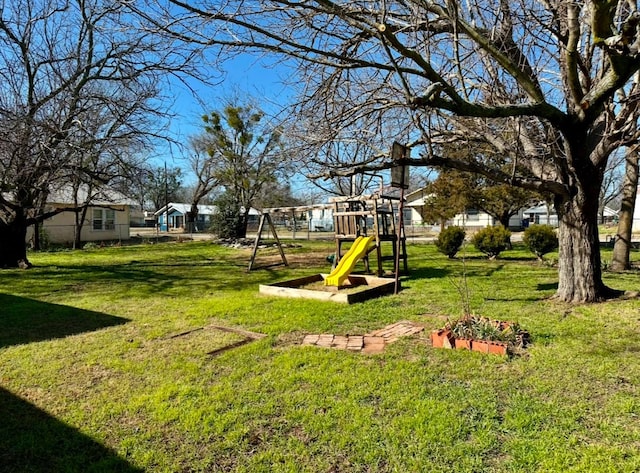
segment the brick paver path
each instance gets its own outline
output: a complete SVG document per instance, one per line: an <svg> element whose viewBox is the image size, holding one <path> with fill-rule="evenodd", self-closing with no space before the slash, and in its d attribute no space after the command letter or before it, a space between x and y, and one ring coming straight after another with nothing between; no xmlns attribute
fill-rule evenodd
<svg viewBox="0 0 640 473"><path fill-rule="evenodd" d="M355 351L370 354L381 353L384 349L385 345L396 341L399 337L412 335L423 331L424 327L409 321L401 321L364 335L349 335L343 336L339 335L327 334L306 335L302 341L302 345L323 347Z"/></svg>

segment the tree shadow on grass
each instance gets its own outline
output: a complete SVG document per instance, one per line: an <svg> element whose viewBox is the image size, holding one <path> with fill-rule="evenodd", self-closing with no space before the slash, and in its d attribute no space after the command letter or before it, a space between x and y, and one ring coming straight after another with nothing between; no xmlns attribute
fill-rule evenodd
<svg viewBox="0 0 640 473"><path fill-rule="evenodd" d="M120 457L116 453L70 426L56 419L35 406L0 387L0 462L0 472L28 472L32 473L57 472L111 472L136 473L144 471L134 467Z"/></svg>
<svg viewBox="0 0 640 473"><path fill-rule="evenodd" d="M409 280L414 279L438 279L446 277L450 275L451 271L447 269L442 268L430 267L423 267L416 269L410 269L407 275Z"/></svg>
<svg viewBox="0 0 640 473"><path fill-rule="evenodd" d="M558 288L558 284L557 282L554 282L550 283L541 283L537 284L537 290L540 291L546 291L557 290Z"/></svg>
<svg viewBox="0 0 640 473"><path fill-rule="evenodd" d="M233 265L223 262L203 261L195 262L134 262L118 265L46 266L41 266L35 269L40 277L45 281L49 278L59 278L62 272L67 276L66 285L61 286L61 290L69 290L68 285L103 284L116 283L135 284L139 295L152 294L182 286L198 287L204 290L243 290L257 285L265 279L277 279L268 273L253 274L247 273L246 266L237 264ZM49 283L42 287L51 293L51 284ZM283 265L279 269L286 270Z"/></svg>
<svg viewBox="0 0 640 473"><path fill-rule="evenodd" d="M2 329L0 333L0 348L7 346L65 337L71 335L92 331L129 322L129 319L92 311L34 300L7 294L0 293L0 325Z"/></svg>

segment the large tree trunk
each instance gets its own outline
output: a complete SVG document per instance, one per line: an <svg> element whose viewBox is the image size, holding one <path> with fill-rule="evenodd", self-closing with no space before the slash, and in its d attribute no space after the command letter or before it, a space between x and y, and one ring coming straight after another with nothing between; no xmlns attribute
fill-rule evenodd
<svg viewBox="0 0 640 473"><path fill-rule="evenodd" d="M240 216L237 223L237 237L240 238L246 238L248 222L248 218L249 212L245 210Z"/></svg>
<svg viewBox="0 0 640 473"><path fill-rule="evenodd" d="M630 268L630 259L631 239L638 180L638 175L639 153L635 150L629 150L626 156L625 173L622 191L622 199L617 232L614 245L611 267L612 271L623 271Z"/></svg>
<svg viewBox="0 0 640 473"><path fill-rule="evenodd" d="M0 222L0 268L20 268L25 269L31 267L31 265L27 258L26 238L27 228L26 222L24 218L20 216L9 223Z"/></svg>
<svg viewBox="0 0 640 473"><path fill-rule="evenodd" d="M559 284L556 298L564 302L575 303L596 302L613 296L617 293L603 284L602 279L600 248L597 224L598 210L598 192L581 191L571 199L556 203L559 221Z"/></svg>

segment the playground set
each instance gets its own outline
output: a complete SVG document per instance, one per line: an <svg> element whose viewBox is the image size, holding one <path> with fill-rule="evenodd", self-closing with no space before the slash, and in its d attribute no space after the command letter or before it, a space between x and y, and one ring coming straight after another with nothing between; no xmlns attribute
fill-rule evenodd
<svg viewBox="0 0 640 473"><path fill-rule="evenodd" d="M400 189L399 197L385 195L381 192L368 197L358 196L334 200L333 216L335 245L334 266L330 274L321 274L269 285L260 285L260 292L279 296L323 299L349 303L363 300L390 292L399 293L399 284L400 262L402 260L404 272L408 270L406 243L403 218L404 191L408 186L408 166L397 164L391 171L391 186ZM288 265L281 245L271 219L271 213L280 209L264 209L261 219L249 267L249 271L253 267L265 223L269 225L280 251L282 264ZM363 260L366 274L370 272L369 253L376 252L377 271L375 276L352 274L358 261ZM391 153L394 162L400 163L409 156L409 148L394 142ZM383 261L394 260L393 279L381 277L390 274L384 271ZM342 256L342 245L346 242L352 242L349 250ZM391 254L383 254L383 247L390 242ZM323 284L318 287L320 280Z"/></svg>
<svg viewBox="0 0 640 473"><path fill-rule="evenodd" d="M361 196L341 199L334 202L333 212L335 247L334 267L329 274L320 274L268 285L260 285L260 293L289 297L312 298L347 303L357 302L396 291L396 281L388 276L396 276L402 261L402 268L406 272L408 266L404 230L401 219L396 218L399 198L375 194L368 197ZM264 230L268 227L272 233L280 252L282 264L288 264L271 218L271 213L278 211L287 211L291 209L264 209L260 222L249 269L254 267L256 254L263 236ZM362 260L364 264L365 273L375 272L375 275L353 273L357 265ZM376 269L372 272L369 255L375 254ZM396 263L394 268L385 270L385 261L392 261ZM344 243L351 243L349 249L343 254Z"/></svg>

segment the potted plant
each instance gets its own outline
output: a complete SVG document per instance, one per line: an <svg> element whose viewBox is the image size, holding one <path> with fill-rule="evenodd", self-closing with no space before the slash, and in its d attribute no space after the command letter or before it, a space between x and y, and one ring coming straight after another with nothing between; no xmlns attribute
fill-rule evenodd
<svg viewBox="0 0 640 473"><path fill-rule="evenodd" d="M452 332L455 338L454 343L456 349L464 349L471 350L473 334L473 316L467 314L451 325Z"/></svg>
<svg viewBox="0 0 640 473"><path fill-rule="evenodd" d="M528 339L528 335L525 331L521 330L518 324L511 322L505 322L482 317L472 314L468 314L455 321L447 324L446 329L450 330L454 338L454 346L459 349L468 349L485 353L492 353L504 355L511 349L524 346Z"/></svg>
<svg viewBox="0 0 640 473"><path fill-rule="evenodd" d="M471 311L470 297L466 274L466 265L463 257L463 273L459 283L452 279L451 282L459 293L463 310L463 316L453 322L448 321L443 329L432 331L432 343L434 347L441 347L472 350L487 353L506 355L508 351L524 347L528 340L528 333L521 330L517 323L501 321L475 315Z"/></svg>

